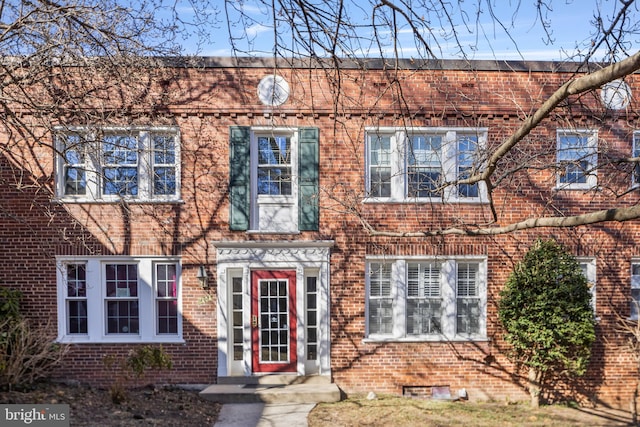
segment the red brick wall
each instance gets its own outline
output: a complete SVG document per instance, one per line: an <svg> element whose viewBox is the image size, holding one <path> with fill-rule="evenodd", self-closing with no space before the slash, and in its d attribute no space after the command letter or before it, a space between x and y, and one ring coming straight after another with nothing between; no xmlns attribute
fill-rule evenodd
<svg viewBox="0 0 640 427"><path fill-rule="evenodd" d="M45 145L22 143L33 149L0 158L0 198L4 201L0 213L0 285L23 290L25 314L40 319L56 319L55 255L71 254L181 255L184 267L184 345L164 345L175 362L172 372L149 375L148 381L183 383L215 382L217 363L215 288L203 292L195 279L196 266L209 264L211 276L215 274L214 240L334 239L331 258L332 371L335 382L345 390L401 392L403 386L449 386L454 390L465 388L472 398L525 399L524 382L506 358L501 329L497 323L496 300L510 270L537 237L557 237L577 255L597 257L598 340L587 377L567 387L579 392L582 398L628 408L637 376L635 363L616 330L616 313L626 313L631 257L639 255L640 226L636 221L566 230L544 229L493 237L384 238L368 236L355 215L342 213L339 204L355 200L356 212L381 230L400 231L431 230L464 223L485 223L492 220L488 207L476 204L387 204L361 203L364 188L365 126L487 127L490 148L499 145L521 124L524 117L571 74L532 72L434 70L401 72L393 77L398 84L386 86L392 71L352 71L342 77L339 101L333 104L332 86L322 70L281 70L291 87L291 100L279 108L262 107L255 95L259 79L273 70L265 68L175 70L179 75L167 82L163 92L150 90L148 105L135 106L124 123L176 125L181 129L182 204L61 204L53 201L53 150ZM488 263L487 341L464 343L365 343L365 256L382 254L405 255L486 255ZM228 231L228 127L234 125L261 126L320 127L321 231L289 235L253 235ZM497 176L507 174L494 195L501 225L540 215L571 215L616 204L629 205L637 202L636 191L615 198L612 188L622 193L628 188L629 178L604 165L597 173L603 192L554 191L555 177L552 169L519 170L518 166L532 157L541 165L555 162L555 130L577 119L580 127L599 129L599 159L630 155L632 131L640 128L636 113L601 111L596 94L582 97L579 104L557 111L524 140L519 153L508 156L499 166ZM56 375L97 384L109 383L113 375L104 367L104 355L125 356L134 345L78 344ZM640 89L638 76L628 78L633 90ZM158 117L146 112L151 105L162 111Z"/></svg>

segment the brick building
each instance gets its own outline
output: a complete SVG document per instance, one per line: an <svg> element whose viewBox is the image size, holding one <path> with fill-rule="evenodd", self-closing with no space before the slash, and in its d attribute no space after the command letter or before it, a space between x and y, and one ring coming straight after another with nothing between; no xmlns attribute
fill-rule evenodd
<svg viewBox="0 0 640 427"><path fill-rule="evenodd" d="M31 137L2 136L7 150L0 161L2 208L0 217L1 285L22 290L26 315L57 324L58 342L71 343L71 352L55 375L104 386L113 376L104 363L105 356L122 356L138 344L162 344L175 363L171 371L151 374L150 381L181 383L215 383L219 377L290 373L328 376L345 391L401 392L440 386L467 390L471 399L526 399L525 379L506 358L496 311L497 296L513 266L537 237L556 237L577 256L592 286L598 338L588 375L577 383L560 387L584 399L629 408L638 376L636 364L617 328L617 319L638 316L630 303L638 295L640 226L636 221L557 229L541 228L494 235L438 234L437 230L500 226L539 216L567 216L610 207L636 205L640 178L633 167L622 169L616 159L639 156L640 124L636 110L622 95L603 105L600 90L574 98L542 122L499 166L495 188L488 189L484 183L442 186L482 167L486 154L519 127L524 117L574 74L576 64L448 61L428 63L402 62L396 69L371 60L365 69L346 66L340 76L330 69L302 64L293 67L268 61L206 58L199 66L167 68L135 103L124 101L127 114L113 114L103 123L88 123L78 116L54 120L50 129L35 129ZM639 90L640 80L633 74L614 89ZM432 236L394 236L394 232L436 231ZM109 110L109 97L94 107ZM366 224L387 233L369 233Z"/></svg>

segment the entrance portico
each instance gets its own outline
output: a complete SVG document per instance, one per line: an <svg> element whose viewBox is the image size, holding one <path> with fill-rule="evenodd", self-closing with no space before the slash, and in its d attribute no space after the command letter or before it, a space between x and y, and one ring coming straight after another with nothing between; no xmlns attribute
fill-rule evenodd
<svg viewBox="0 0 640 427"><path fill-rule="evenodd" d="M332 241L316 241L232 242L214 242L217 255L217 277L218 377L248 376L283 373L303 376L316 375L330 376L329 260Z"/></svg>

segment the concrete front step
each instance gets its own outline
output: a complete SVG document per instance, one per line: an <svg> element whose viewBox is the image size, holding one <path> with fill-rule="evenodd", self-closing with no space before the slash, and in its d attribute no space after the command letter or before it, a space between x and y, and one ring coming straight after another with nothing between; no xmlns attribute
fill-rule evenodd
<svg viewBox="0 0 640 427"><path fill-rule="evenodd" d="M227 384L246 385L250 384L255 385L282 385L305 384L331 384L331 380L330 376L316 375L303 376L292 374L265 374L267 375L251 376L230 376L218 377L217 384Z"/></svg>
<svg viewBox="0 0 640 427"><path fill-rule="evenodd" d="M308 403L335 402L341 400L341 392L337 385L330 383L312 383L276 384L218 384L210 385L200 392L200 396L207 400L222 403L275 403L279 404L288 403ZM248 376L244 378L248 381Z"/></svg>

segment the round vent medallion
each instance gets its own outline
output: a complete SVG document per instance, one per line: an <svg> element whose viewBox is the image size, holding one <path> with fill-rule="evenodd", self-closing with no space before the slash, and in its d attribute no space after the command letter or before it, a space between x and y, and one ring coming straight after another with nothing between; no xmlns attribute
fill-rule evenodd
<svg viewBox="0 0 640 427"><path fill-rule="evenodd" d="M259 99L264 105L275 106L279 106L286 102L289 96L289 86L287 82L283 77L276 75L267 75L262 79L258 85L257 91Z"/></svg>
<svg viewBox="0 0 640 427"><path fill-rule="evenodd" d="M627 83L621 80L615 80L603 85L601 91L601 99L607 109L620 110L626 108L629 104L631 100L631 90Z"/></svg>

